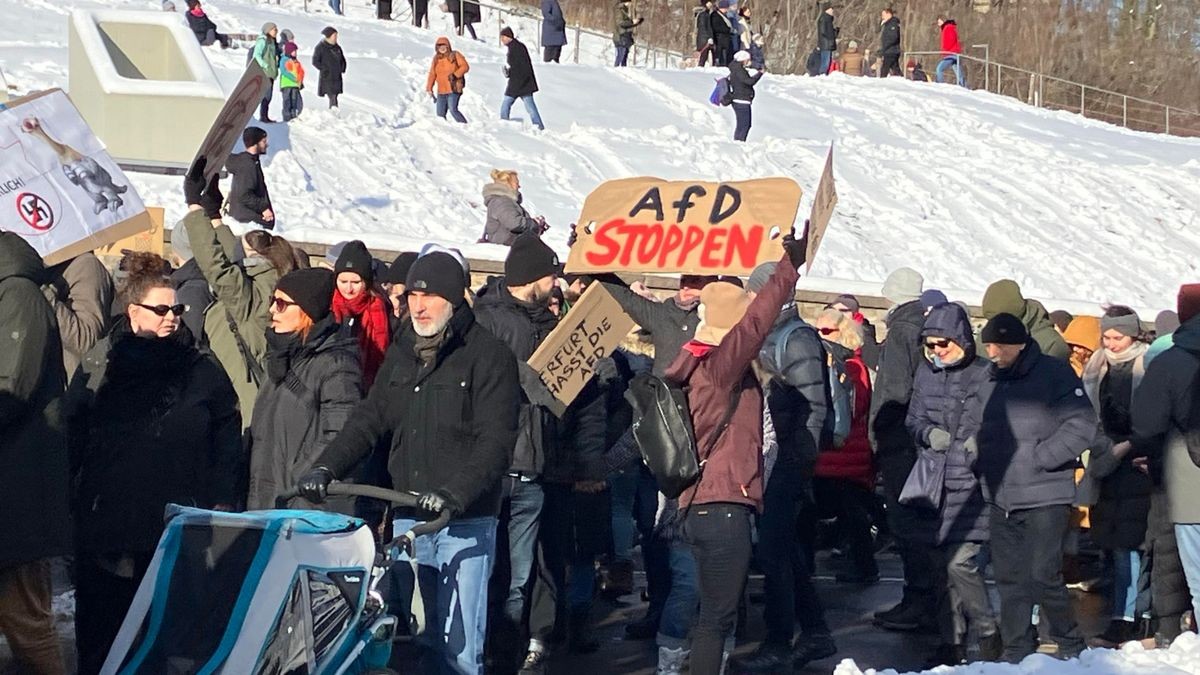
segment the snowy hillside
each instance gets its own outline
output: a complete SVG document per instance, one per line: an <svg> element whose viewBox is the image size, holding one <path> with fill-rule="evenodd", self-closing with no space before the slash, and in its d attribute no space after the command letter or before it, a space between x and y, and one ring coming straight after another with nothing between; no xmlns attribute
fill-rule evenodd
<svg viewBox="0 0 1200 675"><path fill-rule="evenodd" d="M834 142L840 202L814 270L816 276L878 284L892 267L907 264L925 273L930 285L959 290L954 296L975 302L989 282L1009 275L1052 307L1056 300L1122 301L1153 309L1171 306L1177 284L1200 278L1194 262L1200 255L1200 141L1136 133L1066 114L1036 110L1006 98L899 80L767 76L759 86L750 144L732 143L732 112L706 102L717 72L599 68L612 46L593 38L582 52L589 65L535 65L542 90L537 99L548 131L496 120L504 85L494 17L478 26L487 43L453 40L472 65L462 109L472 123L464 127L438 120L423 90L435 36L448 30L449 17L432 8L434 32L372 20L366 0L352 0L346 17L335 17L317 0L307 15L297 0L283 6L228 0L205 5L223 31L254 33L268 19L294 31L306 64L325 24L337 25L349 62L341 115L330 114L316 95L316 72L310 72L304 116L290 125L272 125L267 172L282 233L295 240L331 243L357 236L376 246L402 250L432 239L464 247L473 256L499 259L503 249L475 244L485 218L480 191L492 167L519 170L528 208L551 223L550 241L565 251L566 234L586 194L603 180L638 175L729 180L778 175L792 176L805 188L804 214L829 145ZM67 13L71 7L101 7L90 0L0 0L6 24L22 28L0 43L0 67L22 91L67 84ZM178 179L138 175L133 178L147 203L166 206L171 219L181 214ZM226 87L231 87L245 61L245 51L209 48L208 54ZM158 0L117 0L102 5L157 9ZM517 31L536 53L535 24L528 23ZM812 279L809 285L855 286ZM513 118L526 116L518 102Z"/></svg>

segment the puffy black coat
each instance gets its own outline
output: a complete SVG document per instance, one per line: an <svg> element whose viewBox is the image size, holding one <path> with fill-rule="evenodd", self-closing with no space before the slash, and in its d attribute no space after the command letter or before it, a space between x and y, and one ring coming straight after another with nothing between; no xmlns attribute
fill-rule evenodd
<svg viewBox="0 0 1200 675"><path fill-rule="evenodd" d="M681 308L671 299L660 302L641 297L625 286L617 283L604 282L605 288L642 330L650 333L654 351L653 373L661 377L686 343L690 341L699 322L698 312L694 309L689 310Z"/></svg>
<svg viewBox="0 0 1200 675"><path fill-rule="evenodd" d="M742 63L735 61L729 64L729 80L733 101L747 103L753 101L755 94L754 87L764 74L761 70L752 76Z"/></svg>
<svg viewBox="0 0 1200 675"><path fill-rule="evenodd" d="M714 10L709 14L710 20L710 27L714 40L720 37L727 41L732 40L733 31L731 23L721 10Z"/></svg>
<svg viewBox="0 0 1200 675"><path fill-rule="evenodd" d="M1007 512L1044 506L1073 503L1075 496L1074 471L1078 457L1092 442L1096 425L1096 416L1077 376L1067 362L1043 354L1035 341L1029 341L1012 367L1004 369L991 365L991 378L980 398L983 403L982 420L978 437L977 473L981 476L986 500Z"/></svg>
<svg viewBox="0 0 1200 675"><path fill-rule="evenodd" d="M826 431L826 421L831 405L828 382L827 354L818 333L801 318L793 305L783 311L760 351L759 360L770 374L770 381L764 390L776 435L779 450L778 461L799 463L805 467L805 474L810 476L819 452L832 446L832 438ZM780 351L779 341L787 337Z"/></svg>
<svg viewBox="0 0 1200 675"><path fill-rule="evenodd" d="M881 25L881 47L880 54L883 56L898 56L901 52L901 32L900 21L898 17L893 16Z"/></svg>
<svg viewBox="0 0 1200 675"><path fill-rule="evenodd" d="M132 334L128 318L121 316L110 335L95 346L85 358L68 391L66 409L72 433L72 455L77 466L75 504L78 550L88 554L153 552L162 533L164 508L170 503L207 508L217 504L239 504L237 468L242 460L241 420L237 398L230 379L213 357L198 351L185 324L168 338L144 338Z"/></svg>
<svg viewBox="0 0 1200 675"><path fill-rule="evenodd" d="M255 403L250 429L250 484L247 505L250 509L272 509L277 494L295 485L300 477L313 466L320 455L346 425L350 415L362 398L362 375L357 340L336 324L331 316L314 325L307 341L291 358L286 376L277 382L271 375L271 362L277 355L268 335L267 373ZM352 514L351 500L328 501L322 508ZM313 508L306 501L298 499L292 503L302 508Z"/></svg>
<svg viewBox="0 0 1200 675"><path fill-rule="evenodd" d="M620 388L622 383L609 381L601 382L598 376L594 378L583 388L568 408L558 428L560 435L556 440L558 451L548 457L541 472L544 480L551 483L572 484L579 481L598 481L607 479L607 474L600 470L604 453L607 448L607 417L610 387Z"/></svg>
<svg viewBox="0 0 1200 675"><path fill-rule="evenodd" d="M714 38L711 17L711 12L705 6L693 8L694 15L696 38L696 50L699 51L704 49Z"/></svg>
<svg viewBox="0 0 1200 675"><path fill-rule="evenodd" d="M259 155L246 152L232 154L225 164L232 177L230 192L228 199L230 217L244 223L264 223L262 214L264 210L272 208L271 201L261 164Z"/></svg>
<svg viewBox="0 0 1200 675"><path fill-rule="evenodd" d="M67 553L71 550L71 526L68 504L68 459L66 433L61 414L61 399L66 383L62 348L55 316L40 287L50 279L37 252L16 233L0 232L0 323L4 325L0 362L0 511L5 517L3 544L0 548L0 568Z"/></svg>
<svg viewBox="0 0 1200 675"><path fill-rule="evenodd" d="M822 12L818 20L818 49L825 51L837 51L837 40L839 29L834 26L834 17L826 12Z"/></svg>
<svg viewBox="0 0 1200 675"><path fill-rule="evenodd" d="M933 545L962 542L984 542L988 540L988 514L979 483L972 468L974 461L965 444L979 431L981 406L978 398L990 376L990 362L976 354L972 330L967 314L957 305L948 303L934 307L928 316L921 335L948 338L963 348L964 356L958 363L948 367L937 365L928 355L915 376L906 424L921 452L934 452L929 445L929 433L937 427L951 434L951 446L946 452L944 492L939 525L934 538L927 532L911 533L920 541Z"/></svg>
<svg viewBox="0 0 1200 675"><path fill-rule="evenodd" d="M199 42L203 42L206 38L209 31L216 31L217 27L215 23L205 14L198 16L187 10L185 15L189 28L194 34Z"/></svg>
<svg viewBox="0 0 1200 675"><path fill-rule="evenodd" d="M430 366L423 363L415 352L416 334L408 325L390 347L375 384L365 400L354 411L342 432L327 448L318 463L329 467L336 477L345 475L375 448L382 438L392 436L388 467L394 489L421 493L436 490L445 494L462 517L497 516L500 510L501 478L506 472L516 439L520 389L516 360L511 350L476 322L471 308L465 305L457 308L446 329L446 337Z"/></svg>
<svg viewBox="0 0 1200 675"><path fill-rule="evenodd" d="M861 358L864 364L873 372L877 370L879 366L881 352L881 348L877 338L877 331L875 325L868 320L863 318L861 325L863 336L863 344L861 348Z"/></svg>
<svg viewBox="0 0 1200 675"><path fill-rule="evenodd" d="M1192 609L1191 598L1183 566L1179 556L1179 549L1169 511L1168 497L1166 491L1160 488L1152 495L1150 508L1148 513L1146 538L1143 547L1144 554L1143 565L1150 567L1151 606L1154 618L1162 618L1158 632L1172 638L1178 635L1179 627L1178 619L1184 612Z"/></svg>
<svg viewBox="0 0 1200 675"><path fill-rule="evenodd" d="M322 40L314 49L312 60L313 67L319 71L318 96L338 95L343 92L343 75L346 71L347 63L341 46Z"/></svg>
<svg viewBox="0 0 1200 675"><path fill-rule="evenodd" d="M538 91L538 86L529 53L525 45L518 40L514 39L508 44L507 55L508 81L504 95L516 98L531 95Z"/></svg>
<svg viewBox="0 0 1200 675"><path fill-rule="evenodd" d="M870 414L870 434L877 456L895 454L910 457L916 455L913 439L905 424L912 393L913 380L918 369L924 361L920 335L925 320L923 307L919 301L913 301L896 307L889 313L886 322L888 327L886 341L880 348L880 355Z"/></svg>
<svg viewBox="0 0 1200 675"><path fill-rule="evenodd" d="M1092 449L1086 480L1098 483L1099 495L1091 511L1091 537L1098 546L1105 549L1137 549L1145 539L1153 483L1150 476L1132 466L1137 453L1131 452L1117 460L1111 453L1112 445L1128 439L1131 433L1131 404L1133 392L1133 362L1110 365L1099 386L1099 413L1101 430Z"/></svg>
<svg viewBox="0 0 1200 675"><path fill-rule="evenodd" d="M536 402L544 396L544 386L530 368L524 365L557 324L557 320L546 306L531 306L517 300L509 291L502 277L491 279L479 295L474 306L475 320L510 348L521 369L524 394L521 401L519 431L510 470L530 476L539 476L546 465L560 462L552 456L558 452L560 433L557 419L549 410Z"/></svg>

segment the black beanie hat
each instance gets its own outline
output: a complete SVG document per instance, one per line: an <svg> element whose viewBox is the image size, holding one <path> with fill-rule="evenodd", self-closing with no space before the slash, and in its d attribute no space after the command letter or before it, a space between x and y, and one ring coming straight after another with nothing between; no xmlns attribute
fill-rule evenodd
<svg viewBox="0 0 1200 675"><path fill-rule="evenodd" d="M1025 345L1029 338L1029 334L1026 328L1019 318L1011 314L1001 312L989 320L982 330L981 335L981 341L985 344L1016 345Z"/></svg>
<svg viewBox="0 0 1200 675"><path fill-rule="evenodd" d="M243 143L246 148L250 148L269 136L266 131L259 127L252 126L246 128L243 132L242 137Z"/></svg>
<svg viewBox="0 0 1200 675"><path fill-rule="evenodd" d="M338 32L333 26L328 26L322 29L321 34L326 38L328 38L334 34Z"/></svg>
<svg viewBox="0 0 1200 675"><path fill-rule="evenodd" d="M374 279L374 261L363 241L355 240L346 243L336 261L334 268L335 275L345 272L352 272L357 274L369 285Z"/></svg>
<svg viewBox="0 0 1200 675"><path fill-rule="evenodd" d="M406 284L408 273L414 262L418 259L419 253L412 251L400 253L391 264L386 273L380 277L380 281L384 283L399 284Z"/></svg>
<svg viewBox="0 0 1200 675"><path fill-rule="evenodd" d="M409 270L406 279L406 292L418 291L440 296L449 301L453 306L458 307L465 301L466 284L463 269L459 261L447 253L436 251L417 258Z"/></svg>
<svg viewBox="0 0 1200 675"><path fill-rule="evenodd" d="M513 30L509 27L504 27L500 32L501 37L507 37L511 39L515 39Z"/></svg>
<svg viewBox="0 0 1200 675"><path fill-rule="evenodd" d="M519 237L512 245L505 262L505 284L511 287L522 286L559 272L559 261L554 251L535 234L528 233Z"/></svg>
<svg viewBox="0 0 1200 675"><path fill-rule="evenodd" d="M286 294L316 323L330 315L333 296L336 287L334 274L325 268L309 268L293 271L280 278L276 285L276 289Z"/></svg>

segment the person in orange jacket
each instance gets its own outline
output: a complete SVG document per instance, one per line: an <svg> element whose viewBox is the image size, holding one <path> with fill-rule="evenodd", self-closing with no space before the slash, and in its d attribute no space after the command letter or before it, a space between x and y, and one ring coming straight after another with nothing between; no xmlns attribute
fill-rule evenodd
<svg viewBox="0 0 1200 675"><path fill-rule="evenodd" d="M435 102L437 115L444 119L448 111L457 122L465 124L467 120L457 107L465 86L465 75L469 70L469 64L461 53L453 50L447 37L442 36L438 38L435 44L435 54L428 74L426 90ZM434 95L435 82L438 94Z"/></svg>

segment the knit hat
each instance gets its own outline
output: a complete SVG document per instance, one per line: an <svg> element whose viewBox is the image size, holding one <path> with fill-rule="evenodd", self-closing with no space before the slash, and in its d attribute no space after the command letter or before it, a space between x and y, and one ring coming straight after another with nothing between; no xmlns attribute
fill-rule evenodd
<svg viewBox="0 0 1200 675"><path fill-rule="evenodd" d="M440 296L458 308L465 300L466 283L461 265L451 254L439 251L435 251L417 258L409 270L406 280L406 288L408 292L418 291Z"/></svg>
<svg viewBox="0 0 1200 675"><path fill-rule="evenodd" d="M291 272L280 278L276 285L276 289L286 294L315 322L325 319L331 312L332 301L336 286L334 274L328 270L320 268L308 268Z"/></svg>
<svg viewBox="0 0 1200 675"><path fill-rule="evenodd" d="M924 279L919 273L909 267L902 267L893 271L884 282L881 291L882 295L891 302L898 305L917 300L923 291Z"/></svg>
<svg viewBox="0 0 1200 675"><path fill-rule="evenodd" d="M280 36L282 40L286 42L290 42L294 41L294 33L289 29L284 29L280 31Z"/></svg>
<svg viewBox="0 0 1200 675"><path fill-rule="evenodd" d="M734 55L734 61L739 62L743 62L750 61L751 58L749 52L745 50L738 50Z"/></svg>
<svg viewBox="0 0 1200 675"><path fill-rule="evenodd" d="M1020 319L1009 313L1000 313L990 319L984 327L981 333L981 341L985 344L1014 345L1023 345L1028 341L1029 337L1028 331Z"/></svg>
<svg viewBox="0 0 1200 675"><path fill-rule="evenodd" d="M1177 298L1177 313L1181 323L1186 323L1194 317L1200 314L1200 284L1183 284L1180 288Z"/></svg>
<svg viewBox="0 0 1200 675"><path fill-rule="evenodd" d="M991 284L985 292L982 302L982 310L985 318L991 318L999 314L1004 313L1020 316L1025 313L1025 299L1017 282L1010 279L1002 279Z"/></svg>
<svg viewBox="0 0 1200 675"><path fill-rule="evenodd" d="M256 126L250 126L245 129L242 134L243 144L247 149L257 144L268 136L267 132L261 128Z"/></svg>
<svg viewBox="0 0 1200 675"><path fill-rule="evenodd" d="M261 34L266 35L277 28L276 24L269 21L263 24Z"/></svg>
<svg viewBox="0 0 1200 675"><path fill-rule="evenodd" d="M372 257L363 242L358 240L354 240L346 243L337 259L333 270L335 275L345 272L357 273L369 285L374 279L374 262Z"/></svg>
<svg viewBox="0 0 1200 675"><path fill-rule="evenodd" d="M182 260L186 262L194 257L193 251L187 233L186 228L181 220L171 229L171 246L174 253Z"/></svg>
<svg viewBox="0 0 1200 675"><path fill-rule="evenodd" d="M506 26L500 32L500 37L507 37L511 39L516 39L512 29Z"/></svg>
<svg viewBox="0 0 1200 675"><path fill-rule="evenodd" d="M948 303L948 299L942 291L935 289L930 289L921 293L919 300L923 308L927 310L938 305Z"/></svg>
<svg viewBox="0 0 1200 675"><path fill-rule="evenodd" d="M330 37L338 32L336 29L331 26L328 26L322 29L321 34L326 38Z"/></svg>
<svg viewBox="0 0 1200 675"><path fill-rule="evenodd" d="M1100 318L1088 316L1080 316L1073 319L1063 333L1063 339L1070 346L1077 346L1085 348L1093 352L1097 351L1101 345L1101 335Z"/></svg>
<svg viewBox="0 0 1200 675"><path fill-rule="evenodd" d="M1163 310L1155 317L1155 331L1157 336L1173 334L1181 325L1179 318L1176 312L1169 310Z"/></svg>
<svg viewBox="0 0 1200 675"><path fill-rule="evenodd" d="M750 299L745 290L726 282L716 282L705 286L701 293L699 313L701 321L695 331L695 339L706 344L719 345L723 339L742 318L750 304Z"/></svg>
<svg viewBox="0 0 1200 675"><path fill-rule="evenodd" d="M380 278L380 282L394 284L405 284L407 279L407 275L413 264L418 259L418 253L410 251L401 253L397 256L388 269Z"/></svg>
<svg viewBox="0 0 1200 675"><path fill-rule="evenodd" d="M1065 331L1069 326L1075 317L1065 310L1056 310L1049 313L1049 317L1052 322L1060 332Z"/></svg>
<svg viewBox="0 0 1200 675"><path fill-rule="evenodd" d="M860 312L861 306L856 296L849 294L841 294L828 306L832 307L840 304L852 313Z"/></svg>
<svg viewBox="0 0 1200 675"><path fill-rule="evenodd" d="M1135 312L1129 314L1114 316L1103 316L1100 320L1101 334L1113 329L1124 336L1137 339L1141 334L1141 323L1139 318Z"/></svg>
<svg viewBox="0 0 1200 675"><path fill-rule="evenodd" d="M511 287L526 285L544 277L556 274L559 270L559 262L556 253L536 235L529 233L518 237L511 247L505 262L505 284Z"/></svg>
<svg viewBox="0 0 1200 675"><path fill-rule="evenodd" d="M297 45L293 42L289 42L291 41L285 43L283 50L283 53L288 56L294 57L298 50Z"/></svg>
<svg viewBox="0 0 1200 675"><path fill-rule="evenodd" d="M765 286L775 272L778 265L778 262L766 262L757 266L752 272L748 279L747 286L749 291L757 293Z"/></svg>

